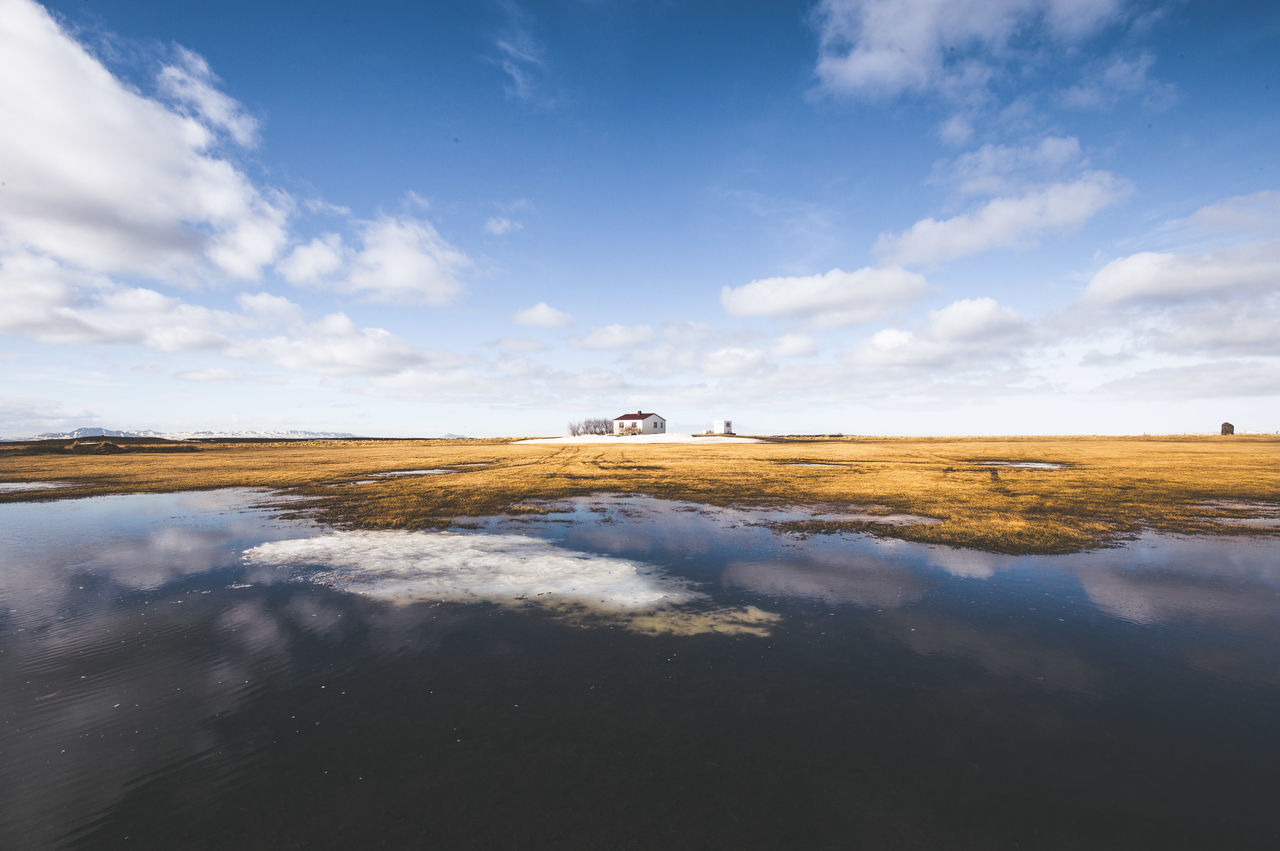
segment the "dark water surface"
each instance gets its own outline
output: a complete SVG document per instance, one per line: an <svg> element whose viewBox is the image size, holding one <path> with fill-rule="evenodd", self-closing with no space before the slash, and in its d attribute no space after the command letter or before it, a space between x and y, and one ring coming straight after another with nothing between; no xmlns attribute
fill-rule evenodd
<svg viewBox="0 0 1280 851"><path fill-rule="evenodd" d="M477 602L394 603L316 582L321 564L284 569L242 555L263 542L322 537L326 530L250 507L261 493L226 491L0 505L0 847L158 847L991 848L1280 848L1280 556L1266 539L1146 537L1127 547L1063 557L1012 557L850 537L791 538L768 531L761 512L704 509L647 499L583 499L543 518L487 520L474 541L515 534L543 539L592 570L632 559L659 588L680 587L696 598L675 609L767 612L753 633L646 633L624 617L573 618L531 594L520 606L499 605L513 552L509 538L467 581ZM411 577L424 563L423 538L400 535L379 569Z"/></svg>

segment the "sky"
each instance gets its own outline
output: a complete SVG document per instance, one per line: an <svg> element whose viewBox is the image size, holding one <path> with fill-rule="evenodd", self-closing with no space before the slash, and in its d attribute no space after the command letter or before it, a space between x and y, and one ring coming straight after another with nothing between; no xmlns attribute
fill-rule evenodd
<svg viewBox="0 0 1280 851"><path fill-rule="evenodd" d="M703 431L719 418L754 434L1133 434L1280 431L1280 6L1270 2L1140 2L1136 0L829 0L782 2L586 0L431 2L206 3L0 0L0 437L87 427L160 430L325 430L384 437L562 435L568 422L644 409L667 417L669 431Z"/></svg>

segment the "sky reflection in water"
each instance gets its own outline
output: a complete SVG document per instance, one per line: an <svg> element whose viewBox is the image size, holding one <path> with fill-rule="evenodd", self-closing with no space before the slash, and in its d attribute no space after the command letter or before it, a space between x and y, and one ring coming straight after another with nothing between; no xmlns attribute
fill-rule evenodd
<svg viewBox="0 0 1280 851"><path fill-rule="evenodd" d="M636 564L726 611L776 613L753 634L707 634L694 623L683 633L638 634L605 617L571 619L527 601L398 605L314 583L313 572L252 563L241 554L265 542L309 539L326 531L245 508L258 494L225 491L0 505L0 735L0 847L139 842L267 845L364 836L373 824L389 842L481 846L546 840L603 845L623 831L637 844L933 843L945 836L988 846L1232 842L1238 848L1274 839L1267 798L1280 752L1277 692L1280 568L1266 540L1147 537L1128 547L1070 556L1022 558L845 536L781 537L762 525L772 514L639 499L571 500L567 514L485 520L481 533L542 537L555 548ZM414 565L383 563L402 581Z"/></svg>

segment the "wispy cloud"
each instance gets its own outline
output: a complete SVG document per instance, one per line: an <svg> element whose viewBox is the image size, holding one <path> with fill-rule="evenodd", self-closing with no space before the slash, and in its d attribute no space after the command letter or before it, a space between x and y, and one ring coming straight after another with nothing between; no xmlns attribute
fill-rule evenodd
<svg viewBox="0 0 1280 851"><path fill-rule="evenodd" d="M1155 57L1145 52L1134 57L1116 56L1105 62L1094 65L1085 70L1079 83L1064 90L1061 96L1062 104L1079 109L1103 109L1115 106L1123 100L1136 98L1149 107L1160 108L1168 106L1176 97L1176 89L1172 84L1164 83L1154 78L1151 73Z"/></svg>
<svg viewBox="0 0 1280 851"><path fill-rule="evenodd" d="M1067 44L1081 40L1117 18L1123 4L1118 0L985 0L947 4L936 0L822 0L815 13L821 41L816 72L823 88L832 93L871 99L891 98L904 94L941 94L957 100L970 99L983 92L1004 64L1020 54L1014 43L1036 39Z"/></svg>
<svg viewBox="0 0 1280 851"><path fill-rule="evenodd" d="M519 221L511 219L504 216L489 217L484 224L484 231L490 235L499 236L503 236L522 229L524 224Z"/></svg>
<svg viewBox="0 0 1280 851"><path fill-rule="evenodd" d="M996 248L1028 245L1045 232L1076 227L1128 195L1132 188L1127 182L1106 172L1087 172L1076 180L1056 183L1015 196L995 198L967 213L943 220L928 218L919 221L902 234L883 234L876 243L875 253L884 262L908 265L931 265Z"/></svg>
<svg viewBox="0 0 1280 851"><path fill-rule="evenodd" d="M258 142L259 124L240 103L217 88L218 80L203 57L181 46L176 46L176 62L164 66L156 77L160 91L168 97L192 109L206 125L225 131L241 146L254 146Z"/></svg>
<svg viewBox="0 0 1280 851"><path fill-rule="evenodd" d="M558 98L548 91L548 69L543 46L534 33L534 23L532 15L513 0L501 0L500 4L505 18L505 26L493 42L495 54L491 59L506 75L505 90L508 96L529 104L542 107L556 106Z"/></svg>

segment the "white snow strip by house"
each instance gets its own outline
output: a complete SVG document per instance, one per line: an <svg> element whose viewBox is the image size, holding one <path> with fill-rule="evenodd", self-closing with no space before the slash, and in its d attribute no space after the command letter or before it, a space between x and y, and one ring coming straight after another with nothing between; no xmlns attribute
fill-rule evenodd
<svg viewBox="0 0 1280 851"><path fill-rule="evenodd" d="M618 444L680 443L703 444L736 443L760 443L758 439L723 436L725 435L695 436L691 434L663 433L657 434L620 436L604 435L588 435L530 439L516 442L527 444Z"/></svg>

